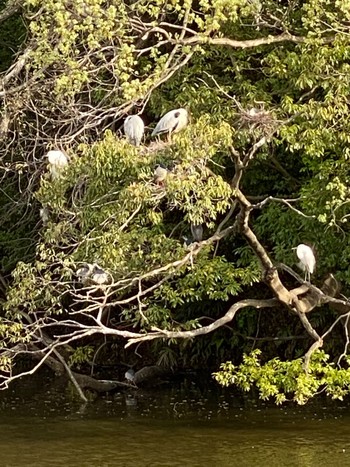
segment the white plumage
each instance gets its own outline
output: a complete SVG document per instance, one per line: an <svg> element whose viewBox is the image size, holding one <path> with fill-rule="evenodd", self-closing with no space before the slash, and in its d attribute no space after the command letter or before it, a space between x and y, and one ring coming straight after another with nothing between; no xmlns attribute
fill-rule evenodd
<svg viewBox="0 0 350 467"><path fill-rule="evenodd" d="M156 184L163 184L167 177L169 172L167 168L165 166L161 165L157 165L154 172L154 180Z"/></svg>
<svg viewBox="0 0 350 467"><path fill-rule="evenodd" d="M296 249L296 253L298 258L300 261L299 265L302 270L305 271L305 281L307 278L310 283L310 277L313 273L315 269L316 261L313 251L310 247L304 244L299 244Z"/></svg>
<svg viewBox="0 0 350 467"><path fill-rule="evenodd" d="M76 271L76 274L79 280L82 284L86 285L88 281L92 274L93 270L93 265L86 263L80 268Z"/></svg>
<svg viewBox="0 0 350 467"><path fill-rule="evenodd" d="M50 171L52 176L52 178L57 178L68 164L68 159L66 155L62 151L58 150L51 150L46 155L48 159L50 167Z"/></svg>
<svg viewBox="0 0 350 467"><path fill-rule="evenodd" d="M125 374L125 378L127 381L134 382L135 376L135 371L132 369L128 369L130 370L127 370Z"/></svg>
<svg viewBox="0 0 350 467"><path fill-rule="evenodd" d="M186 127L188 123L188 114L187 110L183 108L181 108L170 111L163 116L158 123L152 133L152 136L164 134L168 134L169 138L172 133L176 133L180 131Z"/></svg>
<svg viewBox="0 0 350 467"><path fill-rule="evenodd" d="M44 225L46 225L49 219L49 211L47 207L45 206L41 208L39 212L40 212L40 216L42 221Z"/></svg>
<svg viewBox="0 0 350 467"><path fill-rule="evenodd" d="M127 117L124 122L124 132L130 144L137 146L140 146L144 132L144 123L142 119L137 115L133 115Z"/></svg>
<svg viewBox="0 0 350 467"><path fill-rule="evenodd" d="M102 285L108 282L109 278L109 276L102 268L95 264L93 269L91 278L94 283L98 285Z"/></svg>

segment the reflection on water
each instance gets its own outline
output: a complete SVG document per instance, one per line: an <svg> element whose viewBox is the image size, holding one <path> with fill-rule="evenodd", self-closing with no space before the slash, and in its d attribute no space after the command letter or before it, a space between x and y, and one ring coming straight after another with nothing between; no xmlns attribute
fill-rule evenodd
<svg viewBox="0 0 350 467"><path fill-rule="evenodd" d="M194 384L153 392L137 390L111 395L86 405L71 402L64 388L50 382L36 386L33 381L27 381L26 385L9 392L1 393L0 438L1 466L216 466L275 466L322 467L350 465L350 411L348 405L334 404L323 406L318 403L308 407L287 406L279 408L254 403L227 391L220 391L214 386L205 390L199 390Z"/></svg>

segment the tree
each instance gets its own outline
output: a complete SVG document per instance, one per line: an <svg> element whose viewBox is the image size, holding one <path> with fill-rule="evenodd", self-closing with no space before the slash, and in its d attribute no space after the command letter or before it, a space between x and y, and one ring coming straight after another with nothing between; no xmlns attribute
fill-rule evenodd
<svg viewBox="0 0 350 467"><path fill-rule="evenodd" d="M101 344L98 336L121 339L127 347L141 342L185 340L211 333L228 324L239 327L240 315L256 327L256 310L269 309L264 326L295 342L289 330L305 329L303 349L294 348L290 359L276 360L276 348L265 351L262 365L256 353L245 357L240 367L227 363L215 377L224 384L237 384L246 390L256 383L263 397L274 396L278 403L291 394L302 404L323 387L333 398L347 395L350 375L347 364L349 306L345 296L339 296L339 282L346 294L349 281L348 210L348 99L349 13L344 5L323 0L301 2L212 0L195 4L189 0L124 2L91 0L82 2L29 0L20 7L28 21L28 35L12 66L4 73L0 95L4 103L2 112L4 191L13 201L10 221L20 213L26 220L15 228L16 233L26 231L31 243L26 259L17 247L12 262L3 265L5 275L12 271L3 307L2 328L2 387L26 372L12 374L14 361L25 353L40 360L29 372L46 362L57 371L66 371L79 391L97 382L70 369L68 363L89 359ZM149 140L139 149L128 144L119 131L127 114L139 112L149 125L168 110L188 106L192 123L168 144ZM305 283L290 266L297 262L292 248L302 242L317 245L317 285ZM52 178L46 169L45 152L53 148L64 149L71 160L59 177ZM109 274L106 284L78 283L77 271L84 263L97 264ZM338 369L320 349L339 323L344 323L345 341L328 350L342 367ZM204 225L204 239L189 246L183 244L192 224ZM153 170L161 162L170 169L164 186L153 183ZM208 349L222 347L226 333L221 341L209 340ZM40 205L49 219L41 223L38 216ZM161 360L171 364L174 358L164 351ZM204 364L210 355L200 353Z"/></svg>

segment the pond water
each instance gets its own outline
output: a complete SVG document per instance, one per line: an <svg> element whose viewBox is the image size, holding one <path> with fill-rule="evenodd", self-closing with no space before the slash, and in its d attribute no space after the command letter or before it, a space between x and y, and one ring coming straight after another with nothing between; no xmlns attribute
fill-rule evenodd
<svg viewBox="0 0 350 467"><path fill-rule="evenodd" d="M85 405L72 401L65 387L58 385L52 380L36 382L32 380L27 380L19 387L0 393L0 440L1 466L196 466L243 466L275 467L287 466L309 467L350 466L350 407L344 403L327 403L323 400L305 407L290 405L278 408L245 398L228 390L220 390L214 385L204 388L198 387L196 383L188 381L184 383L149 391L133 390L104 397Z"/></svg>

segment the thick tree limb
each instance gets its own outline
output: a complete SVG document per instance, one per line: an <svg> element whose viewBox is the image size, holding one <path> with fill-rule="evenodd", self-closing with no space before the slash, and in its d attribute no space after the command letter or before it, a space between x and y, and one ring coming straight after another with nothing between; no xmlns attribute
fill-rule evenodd
<svg viewBox="0 0 350 467"><path fill-rule="evenodd" d="M5 87L11 79L17 77L22 70L26 63L29 56L33 49L29 48L25 50L23 54L19 56L17 60L9 69L5 76L1 79L0 80L0 97L2 97L6 94ZM15 92L19 89L19 88L15 88L10 91ZM23 85L19 87L21 88Z"/></svg>
<svg viewBox="0 0 350 467"><path fill-rule="evenodd" d="M4 22L6 20L18 11L22 7L24 3L23 0L9 0L5 7L0 12L0 23Z"/></svg>
<svg viewBox="0 0 350 467"><path fill-rule="evenodd" d="M240 309L248 307L261 308L267 308L279 306L278 300L274 299L257 300L255 299L247 299L238 302L231 306L225 315L209 325L197 329L186 331L170 331L153 328L154 332L137 338L131 338L126 345L126 348L138 342L148 341L161 338L174 339L187 339L196 337L210 333L229 322L232 321L236 314Z"/></svg>

